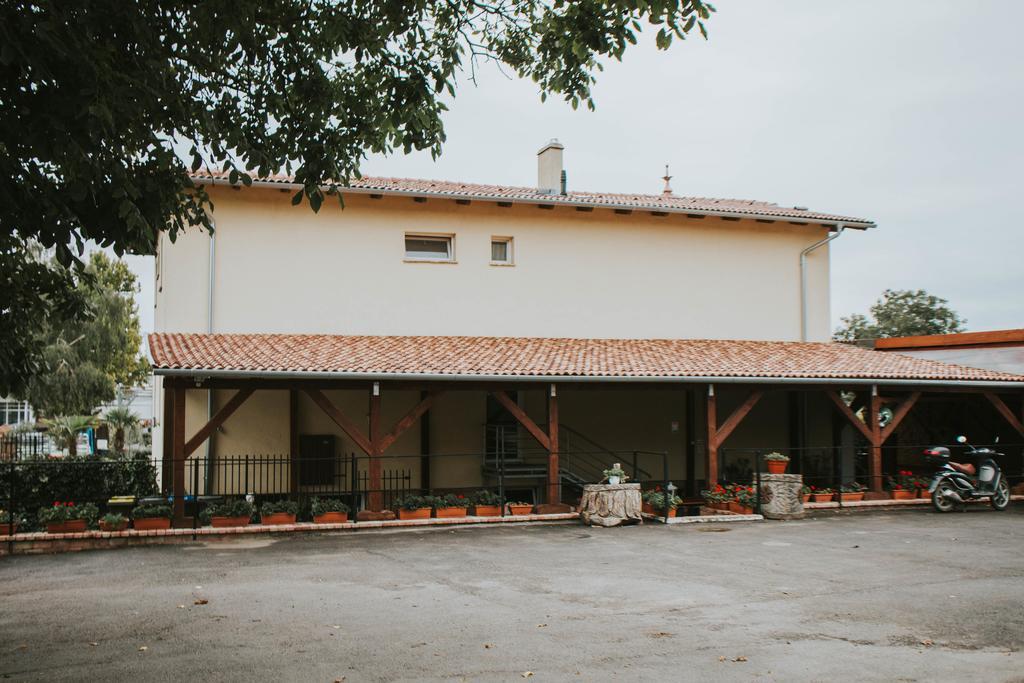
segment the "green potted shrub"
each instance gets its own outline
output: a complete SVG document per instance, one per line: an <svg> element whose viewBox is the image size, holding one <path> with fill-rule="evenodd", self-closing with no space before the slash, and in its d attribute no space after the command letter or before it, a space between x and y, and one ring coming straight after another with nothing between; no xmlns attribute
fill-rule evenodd
<svg viewBox="0 0 1024 683"><path fill-rule="evenodd" d="M675 517L678 506L682 504L683 500L674 494L669 497L659 489L643 493L644 512L657 516L665 516L666 498L668 501L667 517Z"/></svg>
<svg viewBox="0 0 1024 683"><path fill-rule="evenodd" d="M473 516L488 517L496 517L501 515L501 498L496 493L486 490L479 490L471 496L472 507L470 512Z"/></svg>
<svg viewBox="0 0 1024 683"><path fill-rule="evenodd" d="M765 455L764 458L767 468L768 474L784 474L790 460L789 457L778 452L772 452Z"/></svg>
<svg viewBox="0 0 1024 683"><path fill-rule="evenodd" d="M94 523L99 514L96 505L89 503L78 506L72 501L67 502L54 502L52 506L40 509L37 518L39 522L46 525L48 533L73 533L85 531L88 526Z"/></svg>
<svg viewBox="0 0 1024 683"><path fill-rule="evenodd" d="M398 509L398 516L400 520L430 519L433 503L432 498L416 495L406 495L394 503Z"/></svg>
<svg viewBox="0 0 1024 683"><path fill-rule="evenodd" d="M344 523L348 522L348 514L350 510L349 506L341 500L337 498L315 498L311 500L310 506L314 524L323 524Z"/></svg>
<svg viewBox="0 0 1024 683"><path fill-rule="evenodd" d="M509 514L516 516L530 515L533 510L533 504L531 503L516 501L508 502L506 506Z"/></svg>
<svg viewBox="0 0 1024 683"><path fill-rule="evenodd" d="M276 525L295 524L298 511L298 505L295 501L284 500L280 501L268 501L263 503L260 507L260 512L261 524L268 525Z"/></svg>
<svg viewBox="0 0 1024 683"><path fill-rule="evenodd" d="M449 494L433 498L434 517L438 518L453 518L466 517L468 508L470 504L470 500L463 494Z"/></svg>
<svg viewBox="0 0 1024 683"><path fill-rule="evenodd" d="M628 479L625 471L621 467L619 463L615 463L611 468L603 470L603 476L609 485L617 485L621 483L625 483Z"/></svg>
<svg viewBox="0 0 1024 683"><path fill-rule="evenodd" d="M131 513L133 529L141 531L169 529L171 524L172 509L169 505L163 504L144 504L134 508Z"/></svg>
<svg viewBox="0 0 1024 683"><path fill-rule="evenodd" d="M0 535L11 535L16 534L19 524L23 523L21 516L9 511L0 509Z"/></svg>
<svg viewBox="0 0 1024 683"><path fill-rule="evenodd" d="M839 494L842 501L845 502L853 502L863 500L867 487L854 481L841 486Z"/></svg>
<svg viewBox="0 0 1024 683"><path fill-rule="evenodd" d="M804 484L801 489L802 501L804 503L810 502L812 497L813 489L810 485Z"/></svg>
<svg viewBox="0 0 1024 683"><path fill-rule="evenodd" d="M123 531L127 528L128 520L124 515L117 513L107 513L99 521L99 527L101 531L108 532L118 532Z"/></svg>
<svg viewBox="0 0 1024 683"><path fill-rule="evenodd" d="M235 498L219 504L208 506L200 515L201 521L216 528L247 526L250 522L254 512L254 506L243 498Z"/></svg>

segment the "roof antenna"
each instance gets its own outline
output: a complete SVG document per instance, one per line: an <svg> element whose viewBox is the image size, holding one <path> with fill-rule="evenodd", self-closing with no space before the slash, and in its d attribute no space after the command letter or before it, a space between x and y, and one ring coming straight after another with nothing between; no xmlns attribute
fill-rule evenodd
<svg viewBox="0 0 1024 683"><path fill-rule="evenodd" d="M672 195L673 193L672 189L670 185L670 180L674 177L669 174L669 166L667 163L665 166L665 174L662 179L665 181L665 186L663 191L663 195Z"/></svg>

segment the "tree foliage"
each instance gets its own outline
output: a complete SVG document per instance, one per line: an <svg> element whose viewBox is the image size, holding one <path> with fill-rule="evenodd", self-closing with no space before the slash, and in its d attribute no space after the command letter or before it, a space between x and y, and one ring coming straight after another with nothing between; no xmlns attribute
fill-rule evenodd
<svg viewBox="0 0 1024 683"><path fill-rule="evenodd" d="M68 319L48 322L41 331L43 370L30 377L24 396L38 412L48 416L67 415L90 415L101 403L113 400L118 387L130 388L142 384L148 373L148 364L140 355L141 341L140 324L133 295L137 287L134 275L122 261L111 259L102 252L94 252L75 284L90 312L86 320Z"/></svg>
<svg viewBox="0 0 1024 683"><path fill-rule="evenodd" d="M94 0L7 1L0 4L0 253L2 265L0 320L5 332L16 317L60 313L73 277L35 279L15 266L30 239L54 249L63 267L74 263L87 239L121 253L152 253L159 232L167 230L171 239L191 225L211 230L209 195L189 175L206 167L227 170L232 183L250 184L252 176L287 172L303 187L292 202L308 201L313 210L355 176L367 153L426 150L439 155L445 135L441 117L463 74L475 80L478 66L488 61L535 82L542 98L550 94L593 107L591 87L604 59L620 59L647 23L657 30L655 42L661 49L697 30L702 34L713 7L702 0L490 0L385 0L145 1ZM40 364L12 333L13 346L0 360L0 394L17 385Z"/></svg>
<svg viewBox="0 0 1024 683"><path fill-rule="evenodd" d="M851 341L863 339L956 333L964 331L965 320L949 307L947 300L931 295L923 290L896 290L886 289L870 310L870 317L862 314L856 314L841 318L842 326L835 331L834 338L838 341Z"/></svg>

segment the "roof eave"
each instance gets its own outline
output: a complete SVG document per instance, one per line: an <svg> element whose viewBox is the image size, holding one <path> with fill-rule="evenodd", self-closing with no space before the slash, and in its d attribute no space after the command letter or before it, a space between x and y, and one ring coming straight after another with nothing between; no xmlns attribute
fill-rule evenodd
<svg viewBox="0 0 1024 683"><path fill-rule="evenodd" d="M984 380L873 378L783 377L761 376L665 376L619 375L597 376L517 374L384 373L354 372L205 369L154 368L154 374L169 377L189 377L199 381L210 378L251 379L269 379L397 381L484 382L517 382L540 383L562 382L579 383L666 383L735 384L789 384L847 386L875 385L919 387L958 387L996 389L1024 389L1024 383L1011 380Z"/></svg>
<svg viewBox="0 0 1024 683"><path fill-rule="evenodd" d="M544 197L528 198L496 195L382 188L365 188L342 186L339 192L353 194L377 194L404 197L428 197L522 204L544 204L599 209L641 211L652 211L676 214L688 214L715 217L807 223L863 230L876 228L877 224L871 221L842 218L823 218L794 215L782 215L752 212L719 211L694 208L667 207L655 204L641 205L607 202L591 202L567 199L562 199L560 195L551 195L549 200ZM250 186L277 189L304 189L302 184L286 181L270 181L254 179ZM228 179L205 176L193 176L197 180L215 185L242 187L238 184L232 184Z"/></svg>

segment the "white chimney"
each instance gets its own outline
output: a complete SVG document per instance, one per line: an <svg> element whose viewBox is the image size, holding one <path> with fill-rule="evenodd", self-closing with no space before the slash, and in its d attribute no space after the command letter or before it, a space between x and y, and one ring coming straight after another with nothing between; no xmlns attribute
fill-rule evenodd
<svg viewBox="0 0 1024 683"><path fill-rule="evenodd" d="M561 190L563 170L563 145L557 139L553 139L537 152L538 166L538 177L537 188L540 193L551 194L559 194Z"/></svg>

